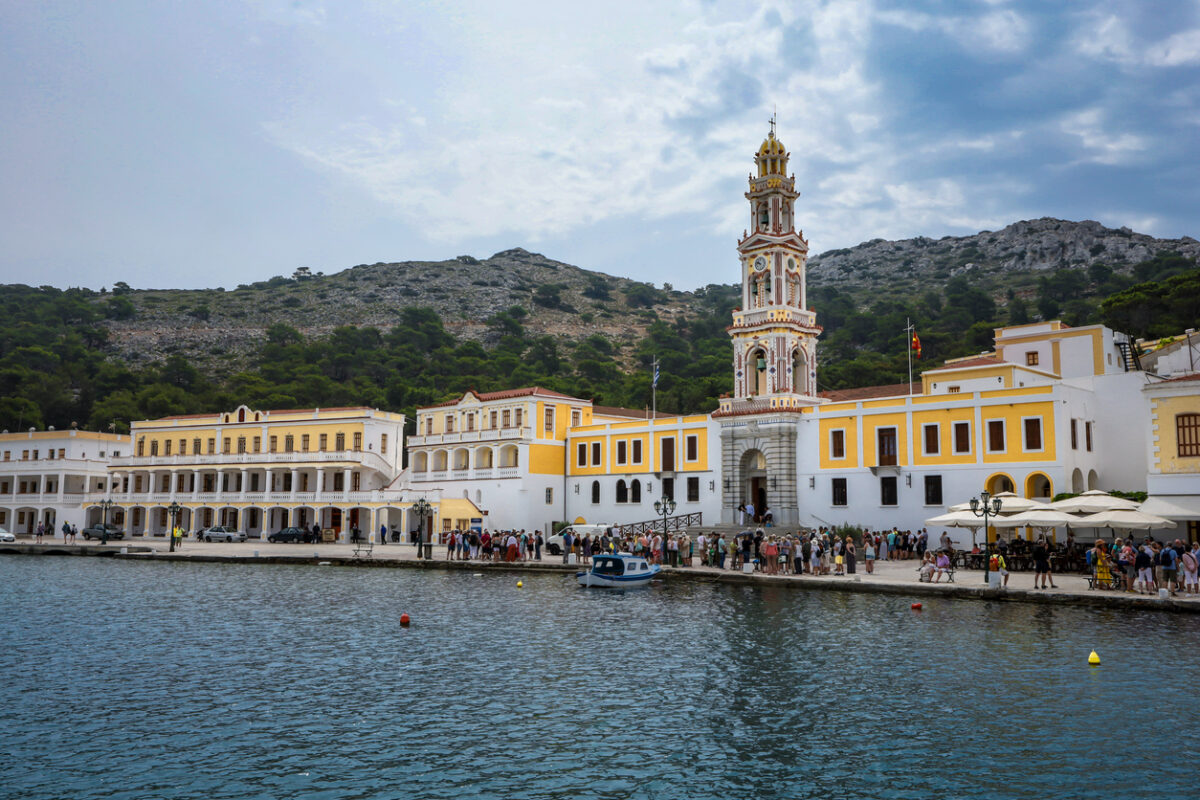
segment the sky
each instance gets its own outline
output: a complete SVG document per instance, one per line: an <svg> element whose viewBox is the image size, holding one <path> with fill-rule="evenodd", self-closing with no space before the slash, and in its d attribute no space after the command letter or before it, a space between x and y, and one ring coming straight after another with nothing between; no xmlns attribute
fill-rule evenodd
<svg viewBox="0 0 1200 800"><path fill-rule="evenodd" d="M422 2L418 0L208 0L201 2L0 2L0 283L101 288L122 280L136 288L229 288L306 268L329 273L362 263L480 257L517 246L589 269L684 289L737 280L736 240L750 223L744 183L773 112L801 194L796 215L814 254L876 238L963 235L1041 216L1092 220L1163 237L1200 236L1200 0L829 0L685 2Z"/></svg>

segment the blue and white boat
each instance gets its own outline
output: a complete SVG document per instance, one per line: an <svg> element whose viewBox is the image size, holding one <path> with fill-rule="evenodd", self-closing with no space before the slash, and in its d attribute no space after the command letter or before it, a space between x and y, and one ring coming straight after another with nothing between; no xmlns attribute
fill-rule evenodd
<svg viewBox="0 0 1200 800"><path fill-rule="evenodd" d="M660 574L661 570L659 566L649 564L644 557L623 553L593 556L591 570L576 573L577 580L583 587L617 588L633 588L648 585L651 580Z"/></svg>

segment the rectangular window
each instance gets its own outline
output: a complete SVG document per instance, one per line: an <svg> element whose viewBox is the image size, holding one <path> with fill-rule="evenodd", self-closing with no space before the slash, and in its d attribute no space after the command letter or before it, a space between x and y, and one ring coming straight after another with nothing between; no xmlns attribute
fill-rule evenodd
<svg viewBox="0 0 1200 800"><path fill-rule="evenodd" d="M385 434L381 434L380 447L380 454L387 454L388 442L388 434L384 433Z"/></svg>
<svg viewBox="0 0 1200 800"><path fill-rule="evenodd" d="M361 491L361 472L356 471L351 474L351 491Z"/></svg>
<svg viewBox="0 0 1200 800"><path fill-rule="evenodd" d="M1037 366L1039 362L1039 355L1037 351L1029 351L1025 353L1026 358L1026 362L1027 366Z"/></svg>
<svg viewBox="0 0 1200 800"><path fill-rule="evenodd" d="M687 477L687 502L698 502L700 493L700 479L697 477Z"/></svg>
<svg viewBox="0 0 1200 800"><path fill-rule="evenodd" d="M847 506L847 478L833 478L831 482L832 492L832 506Z"/></svg>
<svg viewBox="0 0 1200 800"><path fill-rule="evenodd" d="M504 410L502 413L502 427L507 428L511 427L511 416L509 410Z"/></svg>
<svg viewBox="0 0 1200 800"><path fill-rule="evenodd" d="M447 414L445 418L445 433L453 433L455 428L455 419L453 415Z"/></svg>
<svg viewBox="0 0 1200 800"><path fill-rule="evenodd" d="M32 456L33 460L38 460L39 458L39 449L34 449L33 452ZM153 445L157 445L157 442L154 442Z"/></svg>
<svg viewBox="0 0 1200 800"><path fill-rule="evenodd" d="M515 427L521 427L523 423L523 409L517 408L514 413L515 414L514 421Z"/></svg>
<svg viewBox="0 0 1200 800"><path fill-rule="evenodd" d="M278 438L275 434L269 437L269 452L274 453L278 451Z"/></svg>
<svg viewBox="0 0 1200 800"><path fill-rule="evenodd" d="M58 452L59 457L60 459L65 458L65 448L60 448Z"/></svg>
<svg viewBox="0 0 1200 800"><path fill-rule="evenodd" d="M310 447L310 434L302 434L301 439L301 452L308 452Z"/></svg>
<svg viewBox="0 0 1200 800"><path fill-rule="evenodd" d="M1071 448L1078 450L1078 439L1077 420L1073 417L1070 421L1070 434Z"/></svg>
<svg viewBox="0 0 1200 800"><path fill-rule="evenodd" d="M675 500L674 489L674 478L663 478L661 481L662 494L669 500Z"/></svg>
<svg viewBox="0 0 1200 800"><path fill-rule="evenodd" d="M211 455L215 453L215 437L207 438L206 445L207 454Z"/></svg>
<svg viewBox="0 0 1200 800"><path fill-rule="evenodd" d="M335 434L335 451L341 452L345 450L345 436L344 432L339 432Z"/></svg>
<svg viewBox="0 0 1200 800"><path fill-rule="evenodd" d="M938 455L940 452L940 425L936 423L931 424L924 424L923 429L924 453L927 455Z"/></svg>
<svg viewBox="0 0 1200 800"><path fill-rule="evenodd" d="M628 447L626 441L623 440L616 443L616 461L617 465L625 465L627 462L627 453Z"/></svg>
<svg viewBox="0 0 1200 800"><path fill-rule="evenodd" d="M257 453L261 453L261 436L254 436L252 440L252 452Z"/></svg>
<svg viewBox="0 0 1200 800"><path fill-rule="evenodd" d="M987 420L988 452L1003 452L1006 450L1005 441L1005 424L1003 420Z"/></svg>
<svg viewBox="0 0 1200 800"><path fill-rule="evenodd" d="M942 475L926 475L924 479L925 501L925 505L935 506L939 506L943 504L942 479Z"/></svg>
<svg viewBox="0 0 1200 800"><path fill-rule="evenodd" d="M11 451L5 449L3 459L5 461L10 461L11 457Z"/></svg>
<svg viewBox="0 0 1200 800"><path fill-rule="evenodd" d="M239 436L237 440L237 453L242 454L246 453L246 447L247 441L245 436Z"/></svg>
<svg viewBox="0 0 1200 800"><path fill-rule="evenodd" d="M150 456L157 456L159 452L158 441L153 439L150 444ZM39 451L35 450L33 456L34 460L38 460L38 452Z"/></svg>
<svg viewBox="0 0 1200 800"><path fill-rule="evenodd" d="M553 435L554 431L554 410L551 406L545 409L544 416L544 432L548 435Z"/></svg>
<svg viewBox="0 0 1200 800"><path fill-rule="evenodd" d="M879 466L894 466L898 465L897 446L897 434L895 428L878 428L877 433L878 450L877 455L877 462Z"/></svg>
<svg viewBox="0 0 1200 800"><path fill-rule="evenodd" d="M1090 453L1093 449L1092 421L1085 421L1085 440L1086 450Z"/></svg>
<svg viewBox="0 0 1200 800"><path fill-rule="evenodd" d="M198 438L194 438L192 442L192 451L193 455L201 455L201 440Z"/></svg>
<svg viewBox="0 0 1200 800"><path fill-rule="evenodd" d="M429 436L433 434L433 420L432 416L430 416L425 418L425 435Z"/></svg>
<svg viewBox="0 0 1200 800"><path fill-rule="evenodd" d="M581 425L581 411L577 409L571 411L571 424L574 428Z"/></svg>
<svg viewBox="0 0 1200 800"><path fill-rule="evenodd" d="M178 451L180 455L186 455L187 451L186 445L188 440L182 438L178 440Z"/></svg>
<svg viewBox="0 0 1200 800"><path fill-rule="evenodd" d="M698 461L698 436L693 434L694 435L687 435L685 439L686 460L690 462Z"/></svg>
<svg viewBox="0 0 1200 800"><path fill-rule="evenodd" d="M545 505L553 505L553 487L549 487L545 489Z"/></svg>
<svg viewBox="0 0 1200 800"><path fill-rule="evenodd" d="M880 478L880 503L884 506L894 506L898 504L897 483L897 476L885 476Z"/></svg>
<svg viewBox="0 0 1200 800"><path fill-rule="evenodd" d="M954 454L967 454L971 452L971 435L969 422L955 422L953 427L954 439Z"/></svg>
<svg viewBox="0 0 1200 800"><path fill-rule="evenodd" d="M1040 418L1033 418L1023 420L1024 428L1024 449L1027 451L1038 451L1042 450L1042 430Z"/></svg>
<svg viewBox="0 0 1200 800"><path fill-rule="evenodd" d="M494 410L489 412L489 427L494 430L497 426L497 411Z"/></svg>
<svg viewBox="0 0 1200 800"><path fill-rule="evenodd" d="M143 457L144 453L144 440L139 439L138 444L138 455ZM24 461L29 460L29 450L22 450L22 460Z"/></svg>
<svg viewBox="0 0 1200 800"><path fill-rule="evenodd" d="M1200 456L1200 414L1194 413L1185 413L1176 416L1177 453L1179 457L1191 457Z"/></svg>
<svg viewBox="0 0 1200 800"><path fill-rule="evenodd" d="M469 432L473 432L475 428L475 417L474 413L468 413L466 416L466 430Z"/></svg>
<svg viewBox="0 0 1200 800"><path fill-rule="evenodd" d="M639 466L642 462L642 440L638 439L634 439L632 442L632 463Z"/></svg>
<svg viewBox="0 0 1200 800"><path fill-rule="evenodd" d="M284 436L284 452L289 453L294 452L294 437L291 433Z"/></svg>
<svg viewBox="0 0 1200 800"><path fill-rule="evenodd" d="M222 454L230 454L232 446L232 441L231 437L224 437L222 441Z"/></svg>
<svg viewBox="0 0 1200 800"><path fill-rule="evenodd" d="M318 435L318 447L321 452L325 452L328 448L328 434L323 433ZM427 418L426 422L430 424L431 420Z"/></svg>
<svg viewBox="0 0 1200 800"><path fill-rule="evenodd" d="M830 457L833 459L845 459L845 432L842 428L830 431Z"/></svg>
<svg viewBox="0 0 1200 800"><path fill-rule="evenodd" d="M958 393L961 391L960 386L953 385L948 387L947 388L947 393Z"/></svg>
<svg viewBox="0 0 1200 800"><path fill-rule="evenodd" d="M362 432L353 432L353 451L358 452L362 450L363 435Z"/></svg>
<svg viewBox="0 0 1200 800"><path fill-rule="evenodd" d="M582 467L587 467L587 444L582 442L577 444L577 466Z"/></svg>
<svg viewBox="0 0 1200 800"><path fill-rule="evenodd" d="M602 462L602 450L600 442L594 442L592 445L592 466L600 466Z"/></svg>
<svg viewBox="0 0 1200 800"><path fill-rule="evenodd" d="M173 441L168 439L164 443L164 455L168 456L172 455L172 451Z"/></svg>

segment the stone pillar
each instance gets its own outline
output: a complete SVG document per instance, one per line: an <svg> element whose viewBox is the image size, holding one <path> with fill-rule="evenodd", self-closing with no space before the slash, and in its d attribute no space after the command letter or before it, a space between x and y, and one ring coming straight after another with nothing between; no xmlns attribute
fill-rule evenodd
<svg viewBox="0 0 1200 800"><path fill-rule="evenodd" d="M347 468L343 470L343 492L347 496L351 489L351 469Z"/></svg>
<svg viewBox="0 0 1200 800"><path fill-rule="evenodd" d="M248 486L248 471L245 467L240 470L240 488L239 495L243 497L247 494Z"/></svg>
<svg viewBox="0 0 1200 800"><path fill-rule="evenodd" d="M298 490L298 469L294 468L290 468L290 479L291 483L290 494L293 498Z"/></svg>

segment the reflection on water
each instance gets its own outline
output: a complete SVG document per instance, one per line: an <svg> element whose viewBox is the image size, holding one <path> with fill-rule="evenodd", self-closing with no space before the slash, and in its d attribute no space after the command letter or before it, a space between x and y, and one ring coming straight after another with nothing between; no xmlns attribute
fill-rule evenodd
<svg viewBox="0 0 1200 800"><path fill-rule="evenodd" d="M923 612L912 612L909 598L696 583L665 584L626 594L579 589L566 576L517 575L328 567L116 562L98 559L0 558L0 678L0 794L7 798L814 798L1195 796L1194 771L1164 771L1143 755L1122 759L1120 791L1111 795L1110 758L1131 745L1137 754L1172 751L1176 764L1197 763L1195 712L1163 692L1193 674L1199 627L1190 616L925 599ZM1099 670L1085 665L1092 647L1105 659ZM413 616L411 629L397 625L401 610Z"/></svg>

